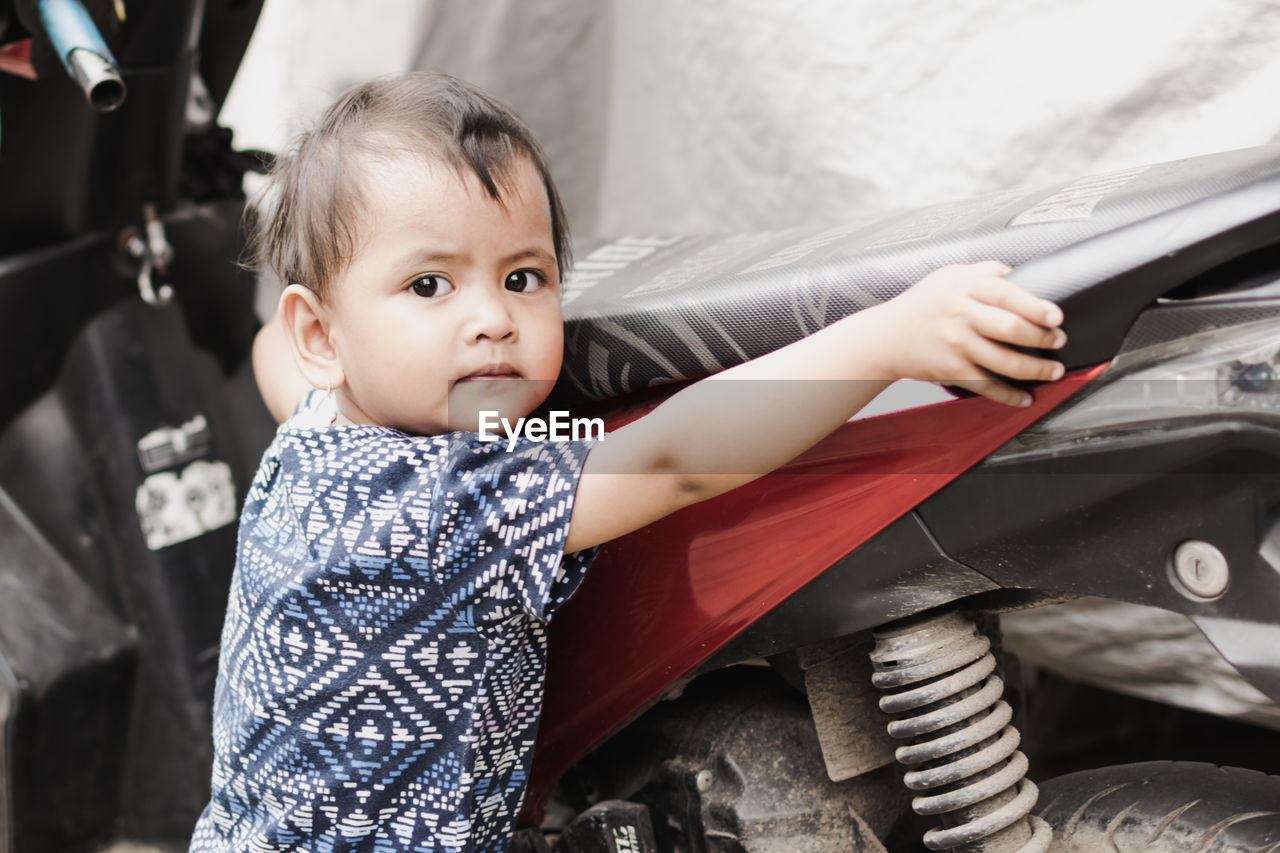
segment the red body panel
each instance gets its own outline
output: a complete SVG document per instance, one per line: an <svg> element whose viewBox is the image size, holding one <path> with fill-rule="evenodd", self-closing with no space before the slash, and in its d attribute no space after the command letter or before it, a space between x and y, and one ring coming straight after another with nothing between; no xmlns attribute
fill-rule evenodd
<svg viewBox="0 0 1280 853"><path fill-rule="evenodd" d="M547 794L563 771L615 728L644 709L669 686L758 618L1068 397L1105 368L1104 364L1036 389L1032 406L1017 410L980 398L967 398L848 423L792 463L745 486L677 513L606 545L578 591L553 620L542 721L526 798L526 817L537 821ZM608 423L610 430L638 416L631 412Z"/></svg>
<svg viewBox="0 0 1280 853"><path fill-rule="evenodd" d="M37 74L30 61L31 39L25 39L0 47L0 71L33 80L37 79Z"/></svg>

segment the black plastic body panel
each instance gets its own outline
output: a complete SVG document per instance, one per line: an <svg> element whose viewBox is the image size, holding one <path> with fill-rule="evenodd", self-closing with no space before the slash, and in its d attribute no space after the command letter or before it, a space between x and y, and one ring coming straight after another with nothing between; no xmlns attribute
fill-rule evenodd
<svg viewBox="0 0 1280 853"><path fill-rule="evenodd" d="M126 743L122 768L89 798L119 797L117 824L127 838L167 842L184 839L207 800L211 754L211 704L221 626L234 559L236 506L247 484L254 452L239 443L240 428L219 365L190 342L177 304L157 308L134 300L119 302L89 323L74 342L53 390L28 409L0 436L0 484L119 622L136 629L138 650L136 687L122 692L129 711L126 725L114 719L102 740ZM145 437L190 423L204 419L197 437L168 457L144 454ZM156 542L154 531L172 522L190 523L192 512L201 524L191 535L167 534ZM205 485L210 466L224 474L212 492ZM40 659L52 679L57 673L57 659ZM46 770L74 777L77 767L64 765ZM216 498L223 508L216 516L205 509ZM29 786L29 778L18 776L15 785Z"/></svg>
<svg viewBox="0 0 1280 853"><path fill-rule="evenodd" d="M53 54L37 20L36 0L0 0L0 39L31 36L36 81L0 73L0 365L0 684L0 849L34 853L95 849L116 839L185 850L196 816L208 801L211 705L220 631L234 555L238 501L273 426L244 367L258 325L253 309L255 277L241 269L243 196L236 162L218 149L204 160L184 157L189 84L197 64L217 105L225 96L262 5L261 0L129 0L119 21L114 0L83 0L116 58L128 92L118 111L93 111ZM177 298L165 306L145 306L138 297L138 261L122 249L130 232L141 228L144 205L155 205L174 256L155 281L172 286ZM180 195L190 185L205 187L198 204ZM226 133L215 127L199 131L225 147Z"/></svg>
<svg viewBox="0 0 1280 853"><path fill-rule="evenodd" d="M1270 520L1270 527L1259 549L1258 558L1251 564L1246 564L1247 572L1240 595L1257 596L1252 612L1243 615L1231 609L1226 612L1207 610L1193 613L1192 619L1209 640L1244 677L1274 700L1280 703L1280 629L1276 617L1277 604L1280 600L1280 521L1274 512Z"/></svg>
<svg viewBox="0 0 1280 853"><path fill-rule="evenodd" d="M0 489L0 673L0 689L8 692L7 713L0 714L0 769L8 769L8 778L0 778L0 799L6 800L13 824L0 826L0 833L9 832L11 849L25 853L56 853L110 837L118 814L118 782L124 765L125 738L137 659L136 637L39 533L6 492Z"/></svg>
<svg viewBox="0 0 1280 853"><path fill-rule="evenodd" d="M1050 446L983 465L938 492L918 509L946 553L1005 587L1099 596L1163 608L1195 618L1253 625L1280 642L1280 574L1259 552L1280 511L1280 420L1269 423L1242 421L1158 424L1139 434L1095 439L1064 454ZM1231 583L1223 596L1210 601L1194 601L1177 592L1169 574L1175 546L1190 539L1208 541L1223 553L1231 570ZM1280 703L1280 656L1271 655L1271 666L1242 672L1255 686Z"/></svg>
<svg viewBox="0 0 1280 853"><path fill-rule="evenodd" d="M6 368L0 383L0 430L52 384L73 339L98 313L120 300L137 299L136 264L118 250L116 232L97 232L54 246L0 258L0 361ZM175 252L164 282L172 284L195 342L215 354L225 371L231 372L247 357L258 323L253 311L254 276L236 266L245 245L240 226L243 201L231 199L200 205L183 206L163 219L166 235Z"/></svg>
<svg viewBox="0 0 1280 853"><path fill-rule="evenodd" d="M813 643L846 635L927 609L998 588L990 579L942 553L914 511L897 520L871 540L836 563L781 605L765 614L699 666L699 671L708 671L752 658L767 657Z"/></svg>

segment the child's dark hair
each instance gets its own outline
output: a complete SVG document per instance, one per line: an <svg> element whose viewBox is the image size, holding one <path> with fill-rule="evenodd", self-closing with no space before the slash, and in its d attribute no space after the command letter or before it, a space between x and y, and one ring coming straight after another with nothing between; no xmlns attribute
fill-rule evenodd
<svg viewBox="0 0 1280 853"><path fill-rule="evenodd" d="M528 127L514 112L487 94L449 75L433 72L416 72L367 82L345 93L272 169L262 203L248 214L252 226L251 253L256 266L272 268L283 282L304 284L325 299L329 286L357 251L364 201L360 188L367 163L407 156L436 156L451 164L459 174L474 173L490 196L500 203L520 156L527 157L539 173L549 199L552 233L561 278L572 260L565 215L543 153Z"/></svg>

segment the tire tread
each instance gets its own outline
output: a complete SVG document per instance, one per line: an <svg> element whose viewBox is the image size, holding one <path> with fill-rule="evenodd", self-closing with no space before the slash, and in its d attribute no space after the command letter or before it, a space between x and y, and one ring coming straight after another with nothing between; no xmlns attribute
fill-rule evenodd
<svg viewBox="0 0 1280 853"><path fill-rule="evenodd" d="M1064 853L1105 850L1120 853L1177 851L1181 853L1280 853L1280 777L1251 770L1188 762L1160 761L1087 770L1043 782L1042 797L1037 813L1055 828L1055 850Z"/></svg>

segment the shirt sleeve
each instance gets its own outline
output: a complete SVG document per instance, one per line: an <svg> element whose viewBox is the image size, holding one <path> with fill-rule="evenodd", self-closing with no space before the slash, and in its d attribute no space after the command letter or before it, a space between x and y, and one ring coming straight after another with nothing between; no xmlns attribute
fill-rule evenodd
<svg viewBox="0 0 1280 853"><path fill-rule="evenodd" d="M563 551L582 467L594 441L534 441L522 438L510 452L506 442L483 441L474 433L457 433L451 442L449 455L439 480L436 504L440 509L434 552L435 572L455 607L470 607L476 625L505 621L521 613L545 622L573 594L599 549L593 548L565 555Z"/></svg>

